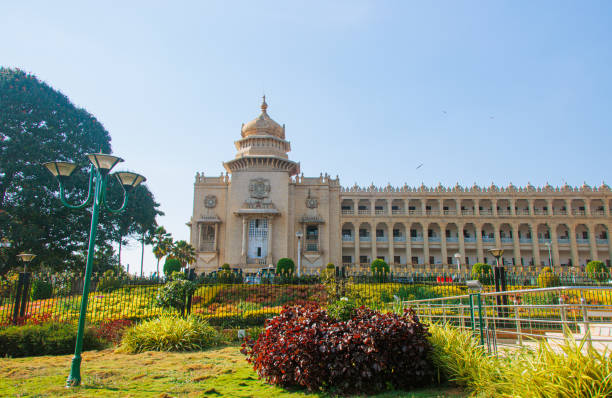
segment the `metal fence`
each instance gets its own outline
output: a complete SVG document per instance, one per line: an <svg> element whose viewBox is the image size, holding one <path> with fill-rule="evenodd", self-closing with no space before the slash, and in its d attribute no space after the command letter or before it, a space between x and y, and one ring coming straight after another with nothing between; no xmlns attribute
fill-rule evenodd
<svg viewBox="0 0 612 398"><path fill-rule="evenodd" d="M298 278L267 278L250 279L235 275L227 281L207 274L196 279L198 286L195 292L187 302L187 312L197 314L218 325L261 324L267 319L279 313L283 306L308 302L325 303L330 295L338 298L344 296L350 297L358 304L381 310L388 309L390 304L399 301L430 299L453 296L468 298L466 282L471 276L465 275L419 273L392 273L385 275L374 275L370 273L343 272L339 268L333 276L313 274ZM32 279L26 274L20 274L19 280L0 281L0 325L44 322L50 320L75 322L78 318L82 296L83 280L36 276ZM118 319L142 319L160 315L164 310L156 304L156 296L166 281L155 279L133 279L93 278L87 313L89 323ZM572 286L577 283L604 286L609 283L607 277L590 278L583 274L555 275L553 282ZM508 289L519 290L538 284L538 277L530 274L508 274ZM494 291L493 279L481 278L486 292ZM488 305L483 292L483 305Z"/></svg>
<svg viewBox="0 0 612 398"><path fill-rule="evenodd" d="M450 297L401 301L400 308L411 307L416 311L421 320L427 323L446 323L462 328L472 330L491 353L497 353L498 347L517 347L535 345L540 340L545 340L554 347L560 345L569 337L579 340L586 339L586 346L601 350L612 347L612 287L580 286L558 287L520 290L501 292L478 292Z"/></svg>

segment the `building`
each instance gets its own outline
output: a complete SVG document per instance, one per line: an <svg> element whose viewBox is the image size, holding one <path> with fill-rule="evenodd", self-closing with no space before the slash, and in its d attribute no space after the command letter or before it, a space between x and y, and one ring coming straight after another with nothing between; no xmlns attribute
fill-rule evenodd
<svg viewBox="0 0 612 398"><path fill-rule="evenodd" d="M559 271L583 265L594 258L609 263L612 256L612 242L609 237L611 221L612 193L609 186L591 187L585 184L581 188L544 186L506 187L427 187L342 187L338 179L322 173L319 177L304 177L300 172L300 164L289 159L290 144L285 135L285 128L270 118L264 96L259 117L241 126L241 138L235 142L237 152L235 158L222 164L227 172L216 178L196 173L193 215L188 225L191 230L191 243L197 250L196 272L209 272L226 263L251 271L272 264L282 257L298 258L298 244L301 252L301 268L306 272L322 267L329 262L351 264L354 268L365 267L375 258L382 258L400 270L455 270L458 262L463 267L479 262L494 262L487 250L498 246L504 249L502 260L509 267L520 269L552 264Z"/></svg>

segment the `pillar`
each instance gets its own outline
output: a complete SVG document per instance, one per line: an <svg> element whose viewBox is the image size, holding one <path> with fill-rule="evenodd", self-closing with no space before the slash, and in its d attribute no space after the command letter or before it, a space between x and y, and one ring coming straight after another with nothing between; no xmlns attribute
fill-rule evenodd
<svg viewBox="0 0 612 398"><path fill-rule="evenodd" d="M587 225L589 238L590 249L590 253L591 261L598 260L598 253L596 241L597 237L596 238L595 227L594 225Z"/></svg>
<svg viewBox="0 0 612 398"><path fill-rule="evenodd" d="M448 259L447 261L448 255L447 251L446 238L446 230L447 224L441 223L440 222L441 238L441 246L442 264L448 264Z"/></svg>
<svg viewBox="0 0 612 398"><path fill-rule="evenodd" d="M477 223L475 223L476 244L477 246L477 258L478 262L484 262L483 246L482 235L482 231L481 226Z"/></svg>
<svg viewBox="0 0 612 398"><path fill-rule="evenodd" d="M537 223L535 228L535 230L533 225L529 224L530 230L531 228L532 244L532 248L534 265L537 267L541 266L541 262L539 246L539 238L537 232ZM530 208L530 213L532 213L532 203L530 200L529 204Z"/></svg>
<svg viewBox="0 0 612 398"><path fill-rule="evenodd" d="M519 232L519 226L516 224L511 224L512 230L513 245L514 251L515 266L523 268L523 265L521 261L521 255L520 244L519 235L518 230Z"/></svg>
<svg viewBox="0 0 612 398"><path fill-rule="evenodd" d="M242 252L241 254L243 258L243 260L246 264L246 258L248 247L248 239L247 241L248 233L248 222L247 218L243 216L243 220L242 218L243 224L242 245Z"/></svg>
<svg viewBox="0 0 612 398"><path fill-rule="evenodd" d="M406 236L406 258L407 256L406 262L411 265L411 270L412 268L412 254L410 230L410 226L409 224L405 224Z"/></svg>
<svg viewBox="0 0 612 398"><path fill-rule="evenodd" d="M534 200L532 199L527 199L528 203L529 215L532 216L534 215ZM532 232L532 237L533 235L533 230Z"/></svg>
<svg viewBox="0 0 612 398"><path fill-rule="evenodd" d="M269 218L268 219L268 229L267 254L266 262L269 264L274 264L273 259L272 253L273 229L273 218L271 217ZM298 257L302 254L298 253ZM304 240L305 238L305 234L303 238Z"/></svg>
<svg viewBox="0 0 612 398"><path fill-rule="evenodd" d="M457 224L458 231L459 253L460 253L462 257L460 260L460 264L465 264L466 268L467 268L466 260L465 259L466 255L464 237L464 225L462 224Z"/></svg>
<svg viewBox="0 0 612 398"><path fill-rule="evenodd" d="M388 264L394 263L394 244L393 229L393 225L388 225L387 231L388 235L389 254L390 258Z"/></svg>
<svg viewBox="0 0 612 398"><path fill-rule="evenodd" d="M357 269L360 270L360 243L359 230L359 226L357 226L354 238L354 248L355 248L354 252L355 256L354 263L357 264Z"/></svg>
<svg viewBox="0 0 612 398"><path fill-rule="evenodd" d="M572 265L574 267L578 267L580 266L579 262L578 249L576 238L575 225L571 224L572 225L568 225L569 232L570 246Z"/></svg>
<svg viewBox="0 0 612 398"><path fill-rule="evenodd" d="M219 227L219 223L216 222L214 225L215 235L214 244L214 248L215 252L218 252L218 241L219 241L218 237Z"/></svg>
<svg viewBox="0 0 612 398"><path fill-rule="evenodd" d="M553 265L555 267L560 267L561 265L560 259L559 248L557 233L557 225L552 225L548 227L550 227L551 249L552 253Z"/></svg>

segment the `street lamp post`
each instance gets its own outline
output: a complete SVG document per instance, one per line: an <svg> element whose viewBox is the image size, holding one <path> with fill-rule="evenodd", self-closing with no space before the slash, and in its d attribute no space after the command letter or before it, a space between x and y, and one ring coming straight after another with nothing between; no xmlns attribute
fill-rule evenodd
<svg viewBox="0 0 612 398"><path fill-rule="evenodd" d="M553 265L552 261L551 246L551 242L547 242L545 243L548 249L549 261L549 265L552 269Z"/></svg>
<svg viewBox="0 0 612 398"><path fill-rule="evenodd" d="M499 261L503 254L505 250L499 248L495 248L488 251L496 258L496 264L494 272L495 288L495 292L501 292L506 291L506 279L505 270L503 266L503 261L501 267ZM500 318L505 317L506 313L507 299L507 295L500 296L499 294L496 298L498 309L498 314Z"/></svg>
<svg viewBox="0 0 612 398"><path fill-rule="evenodd" d="M461 255L460 253L455 253L454 256L455 260L456 258L458 274L459 276L461 273L461 267L460 263Z"/></svg>
<svg viewBox="0 0 612 398"><path fill-rule="evenodd" d="M27 271L27 264L37 256L35 254L27 253L22 253L17 255L17 257L23 262L24 266L24 275Z"/></svg>
<svg viewBox="0 0 612 398"><path fill-rule="evenodd" d="M124 161L120 158L108 154L96 153L86 155L91 163L87 198L80 205L72 205L66 200L64 183L77 167L74 163L59 161L43 163L45 167L58 179L60 191L60 199L62 204L71 209L83 209L93 201L91 221L83 291L78 324L75 352L72 362L70 374L66 383L66 387L78 386L81 382L80 365L82 360L81 355L82 348L90 281L92 270L99 211L101 206L112 213L118 213L125 209L131 190L146 180L144 176L129 172L120 172L114 173L124 189L123 202L120 208L114 210L107 204L106 195L106 187L108 183L108 176L111 169L118 163Z"/></svg>
<svg viewBox="0 0 612 398"><path fill-rule="evenodd" d="M302 231L296 231L296 236L298 240L297 253L297 273L298 277L301 276L301 239L303 235Z"/></svg>

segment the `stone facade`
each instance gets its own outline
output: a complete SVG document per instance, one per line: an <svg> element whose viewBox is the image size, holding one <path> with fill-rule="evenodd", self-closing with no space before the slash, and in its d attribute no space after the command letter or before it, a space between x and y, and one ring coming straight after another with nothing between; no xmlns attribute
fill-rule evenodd
<svg viewBox="0 0 612 398"><path fill-rule="evenodd" d="M290 144L285 138L285 128L268 117L265 97L259 117L242 126L241 139L235 142L237 153L235 158L223 164L227 172L218 178L196 173L193 216L188 225L191 230L191 243L198 252L195 267L198 273L217 270L224 262L251 271L274 264L281 257L298 258L298 230L302 271L309 272L330 262L364 268L375 258L383 258L395 268L407 271L417 270L453 271L459 266L464 270L474 262L494 262L488 250L498 246L504 249L503 262L509 267L520 269L550 265L560 271L585 265L588 260L596 259L609 263L612 256L612 241L609 236L611 221L612 193L609 186L591 187L585 184L581 188L544 186L508 187L434 187L341 187L338 179L325 174L313 178L300 175L300 164L289 159Z"/></svg>

